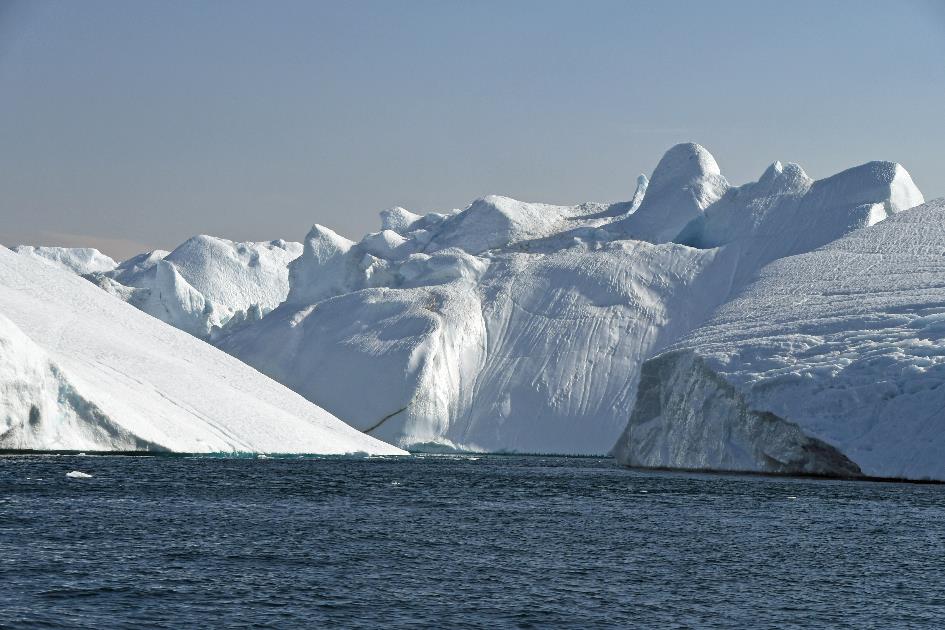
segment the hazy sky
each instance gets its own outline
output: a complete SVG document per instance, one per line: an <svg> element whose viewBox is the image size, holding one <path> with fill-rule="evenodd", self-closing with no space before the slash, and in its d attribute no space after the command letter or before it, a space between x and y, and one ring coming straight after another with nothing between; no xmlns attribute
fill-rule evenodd
<svg viewBox="0 0 945 630"><path fill-rule="evenodd" d="M0 243L94 245L119 258L154 246L169 249L192 234L205 233L241 240L301 239L313 222L323 223L352 238L378 229L377 211L398 204L419 212L460 207L489 192L555 204L628 199L640 171L648 174L669 145L692 140L707 146L733 184L755 180L772 160L796 161L817 178L875 158L902 162L928 198L945 195L945 1L681 2L423 1L336 2L0 1Z"/></svg>

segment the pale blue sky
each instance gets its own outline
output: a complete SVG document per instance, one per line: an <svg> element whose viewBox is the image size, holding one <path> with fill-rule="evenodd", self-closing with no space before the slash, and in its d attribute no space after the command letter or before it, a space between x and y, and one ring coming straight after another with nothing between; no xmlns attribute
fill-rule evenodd
<svg viewBox="0 0 945 630"><path fill-rule="evenodd" d="M301 239L314 221L353 237L377 229L377 211L398 204L420 212L462 206L489 192L555 204L628 199L639 172L649 173L667 147L682 140L707 146L734 184L754 180L772 160L797 161L817 178L875 158L900 161L929 198L945 195L945 1L658 2L438 1L321 2L0 1L0 243L92 244L119 258L150 247L170 248L195 232L237 239Z"/></svg>

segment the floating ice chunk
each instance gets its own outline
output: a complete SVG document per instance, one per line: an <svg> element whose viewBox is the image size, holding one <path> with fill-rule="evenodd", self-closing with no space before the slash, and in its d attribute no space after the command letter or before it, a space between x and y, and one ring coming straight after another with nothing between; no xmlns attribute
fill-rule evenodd
<svg viewBox="0 0 945 630"><path fill-rule="evenodd" d="M71 478L79 479L83 479L92 478L92 475L87 473L76 470L73 470L66 474L66 477Z"/></svg>

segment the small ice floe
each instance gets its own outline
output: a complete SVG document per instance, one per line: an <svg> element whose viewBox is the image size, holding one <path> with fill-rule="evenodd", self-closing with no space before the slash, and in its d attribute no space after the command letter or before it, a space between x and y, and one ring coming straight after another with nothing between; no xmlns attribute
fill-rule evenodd
<svg viewBox="0 0 945 630"><path fill-rule="evenodd" d="M796 496L791 495L787 496L788 501L789 500L797 500L797 496Z"/></svg>
<svg viewBox="0 0 945 630"><path fill-rule="evenodd" d="M83 479L92 478L92 475L84 472L74 470L67 473L66 477L70 478Z"/></svg>
<svg viewBox="0 0 945 630"><path fill-rule="evenodd" d="M402 485L401 482L397 481L392 481L390 485L394 486L398 486Z"/></svg>
<svg viewBox="0 0 945 630"><path fill-rule="evenodd" d="M268 459L268 457L266 454L262 453L255 454L257 459Z"/></svg>
<svg viewBox="0 0 945 630"><path fill-rule="evenodd" d="M640 490L639 493L643 494L647 494L649 492L646 490Z"/></svg>

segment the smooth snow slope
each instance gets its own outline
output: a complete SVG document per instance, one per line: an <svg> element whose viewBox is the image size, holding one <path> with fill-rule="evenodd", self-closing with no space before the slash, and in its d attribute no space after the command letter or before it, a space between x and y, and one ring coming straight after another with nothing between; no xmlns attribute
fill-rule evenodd
<svg viewBox="0 0 945 630"><path fill-rule="evenodd" d="M156 251L143 254L126 261L110 272L89 277L105 290L157 318L203 339L210 339L221 331L259 318L282 302L288 293L288 264L301 254L302 244L282 241L238 243L204 235L191 238L171 252Z"/></svg>
<svg viewBox="0 0 945 630"><path fill-rule="evenodd" d="M472 450L601 454L610 450L630 416L641 363L700 324L760 267L776 257L805 252L922 200L904 169L892 163L873 163L815 183L795 165L773 166L759 182L736 188L727 183L710 153L697 144L673 146L648 180L641 178L631 203L564 206L521 202L494 195L477 200L464 210L420 217L399 207L382 212L382 230L354 243L319 225L307 235L302 256L290 265L287 302L262 319L224 338L219 346L321 405L354 426L402 446L463 448Z"/></svg>
<svg viewBox="0 0 945 630"><path fill-rule="evenodd" d="M318 407L224 353L109 296L78 276L0 247L0 449L153 450L212 452L401 453L398 449L357 432Z"/></svg>
<svg viewBox="0 0 945 630"><path fill-rule="evenodd" d="M718 469L831 473L856 472L878 476L945 479L945 200L939 199L854 232L815 251L782 259L767 266L760 276L702 326L644 365L638 402L616 452L620 460L631 465Z"/></svg>
<svg viewBox="0 0 945 630"><path fill-rule="evenodd" d="M20 254L33 257L39 260L80 275L92 273L107 272L113 270L118 265L115 261L98 250L93 248L41 247L37 247L26 245L18 245L10 249Z"/></svg>

